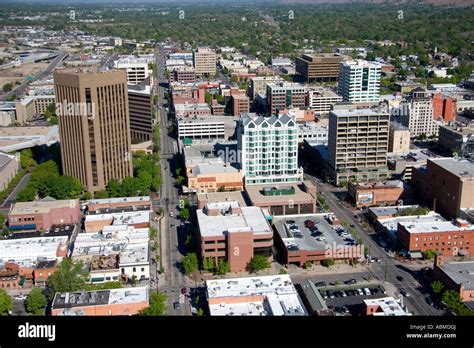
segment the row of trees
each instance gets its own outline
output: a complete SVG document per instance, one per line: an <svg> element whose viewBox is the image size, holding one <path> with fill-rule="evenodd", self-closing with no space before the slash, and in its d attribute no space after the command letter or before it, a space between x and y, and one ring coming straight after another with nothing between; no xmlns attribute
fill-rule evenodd
<svg viewBox="0 0 474 348"><path fill-rule="evenodd" d="M230 266L228 262L224 260L219 260L217 265L213 258L203 258L202 265L202 269L209 272L213 272L215 274L223 275L230 272ZM262 255L256 255L248 262L247 269L251 272L257 272L271 267L268 258ZM189 275L199 270L199 261L196 253L188 253L183 259L182 263L183 269L185 274Z"/></svg>
<svg viewBox="0 0 474 348"><path fill-rule="evenodd" d="M443 302L448 308L458 315L470 316L474 315L474 312L467 307L465 305L460 297L459 293L453 290L445 289L444 285L441 281L437 280L431 283L431 289L437 298Z"/></svg>
<svg viewBox="0 0 474 348"><path fill-rule="evenodd" d="M58 199L68 199L79 198L84 192L84 187L78 179L67 176L61 175L57 164L54 161L50 160L36 166L36 167L31 170L31 177L28 184L17 196L17 201L23 202L26 201L31 201L38 197L41 198L48 196ZM25 158L25 162L31 162L31 159Z"/></svg>

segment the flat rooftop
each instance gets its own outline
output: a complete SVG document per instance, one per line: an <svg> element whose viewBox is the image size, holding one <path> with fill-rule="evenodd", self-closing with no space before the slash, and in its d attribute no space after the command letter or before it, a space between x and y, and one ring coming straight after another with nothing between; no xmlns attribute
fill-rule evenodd
<svg viewBox="0 0 474 348"><path fill-rule="evenodd" d="M474 290L474 261L466 261L464 262L451 262L442 264L439 268L457 284L463 284L466 290Z"/></svg>
<svg viewBox="0 0 474 348"><path fill-rule="evenodd" d="M298 315L308 315L294 285L288 275L278 275L276 276L248 277L242 278L211 280L206 281L206 285L211 315L218 316L264 316L268 315L279 316L287 315L291 316ZM254 301L249 301L250 297Z"/></svg>
<svg viewBox="0 0 474 348"><path fill-rule="evenodd" d="M437 159L430 159L430 161L460 178L464 179L464 178L473 180L474 176L474 163L466 160L459 160L452 158L441 158Z"/></svg>
<svg viewBox="0 0 474 348"><path fill-rule="evenodd" d="M460 227L456 225L450 221L427 221L421 222L411 221L407 221L403 222L401 221L398 223L402 226L404 226L408 233L432 233L441 232L439 233L448 232L458 232L470 230L474 230L474 225L469 225L466 227Z"/></svg>
<svg viewBox="0 0 474 348"><path fill-rule="evenodd" d="M102 221L112 220L112 225L131 225L135 224L146 223L150 221L150 211L146 210L147 211L124 212L104 214L100 214L86 215L85 218L85 222Z"/></svg>
<svg viewBox="0 0 474 348"><path fill-rule="evenodd" d="M96 199L92 199L88 201L88 205L110 204L124 203L137 204L141 204L150 203L152 199L148 196L141 196L139 197L124 197L114 198Z"/></svg>
<svg viewBox="0 0 474 348"><path fill-rule="evenodd" d="M12 206L10 210L9 215L40 214L48 213L51 209L74 208L79 207L79 200L38 200L40 201L26 202L17 202Z"/></svg>
<svg viewBox="0 0 474 348"><path fill-rule="evenodd" d="M283 201L287 204L289 199L293 200L296 204L303 202L307 203L314 199L310 194L302 190L300 186L302 184L292 183L284 183L279 185L247 185L245 189L250 199L254 205L260 205L276 203L277 205ZM287 188L293 188L296 192L293 194L276 195L274 196L269 195L265 196L262 193L265 188L275 188L276 186L280 189ZM310 182L304 180L304 183L310 185L314 185Z"/></svg>
<svg viewBox="0 0 474 348"><path fill-rule="evenodd" d="M84 291L61 293L57 293L54 298L52 306L53 309L63 308L80 307L107 305L127 304L138 303L148 301L148 287L132 287L130 288L123 288L106 290L88 291Z"/></svg>
<svg viewBox="0 0 474 348"><path fill-rule="evenodd" d="M371 109L366 108L362 109L351 109L351 106L347 106L347 109L335 109L329 112L332 114L336 116L336 117L365 116L371 116L388 115L388 113L380 111L377 112Z"/></svg>
<svg viewBox="0 0 474 348"><path fill-rule="evenodd" d="M419 207L419 205L406 205L402 206L397 206L375 207L370 207L369 210L378 219L382 217L386 218L388 216L393 216L407 209L414 209Z"/></svg>
<svg viewBox="0 0 474 348"><path fill-rule="evenodd" d="M11 137L22 137L29 138L33 137L46 136L53 130L59 126L28 126L26 127L0 127L0 138Z"/></svg>
<svg viewBox="0 0 474 348"><path fill-rule="evenodd" d="M220 164L200 164L195 166L192 170L192 174L195 175L215 174L216 173L237 173L240 171L239 170L229 165L224 164L218 165Z"/></svg>
<svg viewBox="0 0 474 348"><path fill-rule="evenodd" d="M215 216L208 216L203 209L197 210L197 216L201 237L224 236L229 233L248 232L253 232L254 234L263 233L272 233L272 229L269 225L268 221L261 208L257 207L240 207L241 213L230 215L229 210L232 206L234 207L239 206L237 202L227 202L223 203L211 203L209 206L215 210L218 206L221 210L222 214Z"/></svg>
<svg viewBox="0 0 474 348"><path fill-rule="evenodd" d="M351 242L338 234L335 228L344 229L342 226L331 226L325 218L326 214L324 214L313 214L301 215L281 216L273 217L273 223L280 237L286 246L289 252L308 251L317 251L326 250L328 245L333 246L331 245L352 246ZM318 236L312 236L310 230L305 225L305 220L312 220L315 224L315 226L319 232ZM294 230L290 229L290 226L297 226L298 230ZM316 238L320 238L322 240L317 240Z"/></svg>
<svg viewBox="0 0 474 348"><path fill-rule="evenodd" d="M198 201L202 202L203 201L210 203L228 202L233 201L237 202L241 207L247 206L245 199L242 191L232 191L228 192L224 192L206 193L198 193L197 196Z"/></svg>
<svg viewBox="0 0 474 348"><path fill-rule="evenodd" d="M56 237L42 237L22 239L0 240L0 259L6 262L11 261L25 265L23 266L33 265L40 261L49 260L55 260L57 257L57 251L60 246L66 246L68 238L67 236L58 236Z"/></svg>
<svg viewBox="0 0 474 348"><path fill-rule="evenodd" d="M392 297L383 297L385 298L371 299L365 299L364 302L367 306L379 306L379 310L372 315L379 316L401 316L412 315L409 313L405 312L399 303Z"/></svg>

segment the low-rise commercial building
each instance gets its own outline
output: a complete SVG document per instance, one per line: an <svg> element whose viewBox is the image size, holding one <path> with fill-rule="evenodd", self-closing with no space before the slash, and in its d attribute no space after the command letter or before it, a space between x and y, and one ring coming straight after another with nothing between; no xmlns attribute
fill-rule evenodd
<svg viewBox="0 0 474 348"><path fill-rule="evenodd" d="M175 82L188 83L195 83L196 81L196 72L194 68L192 67L184 66L174 67L172 77Z"/></svg>
<svg viewBox="0 0 474 348"><path fill-rule="evenodd" d="M442 281L448 289L455 291L459 294L461 300L468 304L470 303L470 307L473 308L474 302L474 261L451 261L443 255L437 255L435 259L433 270L433 276L434 278Z"/></svg>
<svg viewBox="0 0 474 348"><path fill-rule="evenodd" d="M116 212L101 214L89 214L85 216L84 223L84 228L87 233L95 233L103 230L107 226L116 226L123 225L132 226L136 228L148 228L150 225L150 211L133 211L129 212Z"/></svg>
<svg viewBox="0 0 474 348"><path fill-rule="evenodd" d="M256 76L258 77L253 77L250 79L249 96L250 96L252 100L256 98L257 94L266 94L267 90L267 84L273 84L284 81L281 77L277 76Z"/></svg>
<svg viewBox="0 0 474 348"><path fill-rule="evenodd" d="M272 185L247 185L245 188L246 194L252 205L266 209L273 215L311 214L316 212L316 206L317 194L315 185L310 181L304 181L301 183L287 184L278 186Z"/></svg>
<svg viewBox="0 0 474 348"><path fill-rule="evenodd" d="M149 306L148 287L133 287L131 288L124 288L105 290L82 291L66 293L56 293L52 303L52 315L55 316L69 315L74 316L94 316L137 315L142 310Z"/></svg>
<svg viewBox="0 0 474 348"><path fill-rule="evenodd" d="M230 164L222 163L220 164L199 164L192 168L187 175L188 181L188 188L193 192L198 192L202 193L211 192L216 192L220 190L225 191L243 190L243 179L244 175L242 171L233 167Z"/></svg>
<svg viewBox="0 0 474 348"><path fill-rule="evenodd" d="M412 176L414 169L420 168L426 165L428 159L434 159L442 157L428 150L422 149L410 149L409 152L397 155L392 153L388 153L388 167L394 177L409 182L412 178Z"/></svg>
<svg viewBox="0 0 474 348"><path fill-rule="evenodd" d="M12 230L48 230L55 224L76 224L80 222L80 205L79 200L60 200L44 199L39 201L27 202L18 202L11 206L8 216L8 227Z"/></svg>
<svg viewBox="0 0 474 348"><path fill-rule="evenodd" d="M53 126L9 127L0 127L0 151L9 153L10 152L18 151L27 148L44 145L49 146L58 142L59 140L59 129L57 125Z"/></svg>
<svg viewBox="0 0 474 348"><path fill-rule="evenodd" d="M360 260L364 258L364 253L363 246L359 245L352 239L342 236L343 227L337 224L331 224L327 218L327 214L303 214L301 215L294 215L273 217L272 221L275 232L275 244L278 250L281 254L281 258L285 264L294 264L303 267L307 261L313 263L331 259L337 261L347 261Z"/></svg>
<svg viewBox="0 0 474 348"><path fill-rule="evenodd" d="M115 198L95 199L89 200L86 206L87 210L87 214L99 214L116 212L139 211L151 211L151 198L148 196L141 196L137 197L121 197Z"/></svg>
<svg viewBox="0 0 474 348"><path fill-rule="evenodd" d="M381 316L410 316L411 314L404 310L400 304L400 303L396 301L393 297L383 297L385 298L372 299L368 299L364 300L364 307L366 315Z"/></svg>
<svg viewBox="0 0 474 348"><path fill-rule="evenodd" d="M301 144L305 141L303 140L318 142L322 144L327 144L328 140L328 126L326 125L314 122L306 122L302 124L298 124L298 143Z"/></svg>
<svg viewBox="0 0 474 348"><path fill-rule="evenodd" d="M199 229L199 235L200 253L203 258L212 258L217 266L219 260L227 261L232 272L241 272L246 270L248 263L254 255L263 255L270 258L272 254L273 238L273 233L268 222L267 217L261 208L257 207L242 207L236 202L227 202L223 203L208 203L204 209L197 210L197 218Z"/></svg>
<svg viewBox="0 0 474 348"><path fill-rule="evenodd" d="M228 279L218 279L206 281L206 295L211 316L301 316L308 315L296 289L288 275L278 275L276 276L251 277Z"/></svg>
<svg viewBox="0 0 474 348"><path fill-rule="evenodd" d="M441 125L439 128L438 141L438 145L445 154L450 156L454 153L467 158L472 158L474 155L474 123L466 124L460 123Z"/></svg>
<svg viewBox="0 0 474 348"><path fill-rule="evenodd" d="M364 183L350 182L348 185L348 193L352 200L356 205L358 207L362 207L380 205L391 205L400 202L408 203L412 198L411 189L409 185L399 180L391 180L393 181L381 182L374 182Z"/></svg>
<svg viewBox="0 0 474 348"><path fill-rule="evenodd" d="M398 222L397 235L398 242L401 248L412 253L420 252L422 253L428 250L432 250L447 255L474 255L474 226L470 224L466 221L458 218L455 222L449 221L425 222Z"/></svg>

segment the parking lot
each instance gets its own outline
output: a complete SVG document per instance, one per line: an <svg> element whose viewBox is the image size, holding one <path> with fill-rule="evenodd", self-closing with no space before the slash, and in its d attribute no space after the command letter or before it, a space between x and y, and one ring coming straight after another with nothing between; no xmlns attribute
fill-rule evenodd
<svg viewBox="0 0 474 348"><path fill-rule="evenodd" d="M361 313L363 301L367 299L372 299L386 297L386 290L381 285L375 284L361 284L338 286L322 287L318 289L328 308L334 309L335 313L341 315L360 315Z"/></svg>

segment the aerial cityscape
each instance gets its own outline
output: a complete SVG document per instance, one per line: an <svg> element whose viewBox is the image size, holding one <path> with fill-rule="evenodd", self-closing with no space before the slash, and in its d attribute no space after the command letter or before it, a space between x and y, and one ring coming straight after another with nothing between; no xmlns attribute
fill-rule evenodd
<svg viewBox="0 0 474 348"><path fill-rule="evenodd" d="M457 318L474 315L474 18L474 1L265 1L115 1L51 2L1 1L0 12L0 315L14 317L109 316L186 316L191 317L250 316L349 317L355 318L392 316ZM449 345L456 331L438 332Z"/></svg>

